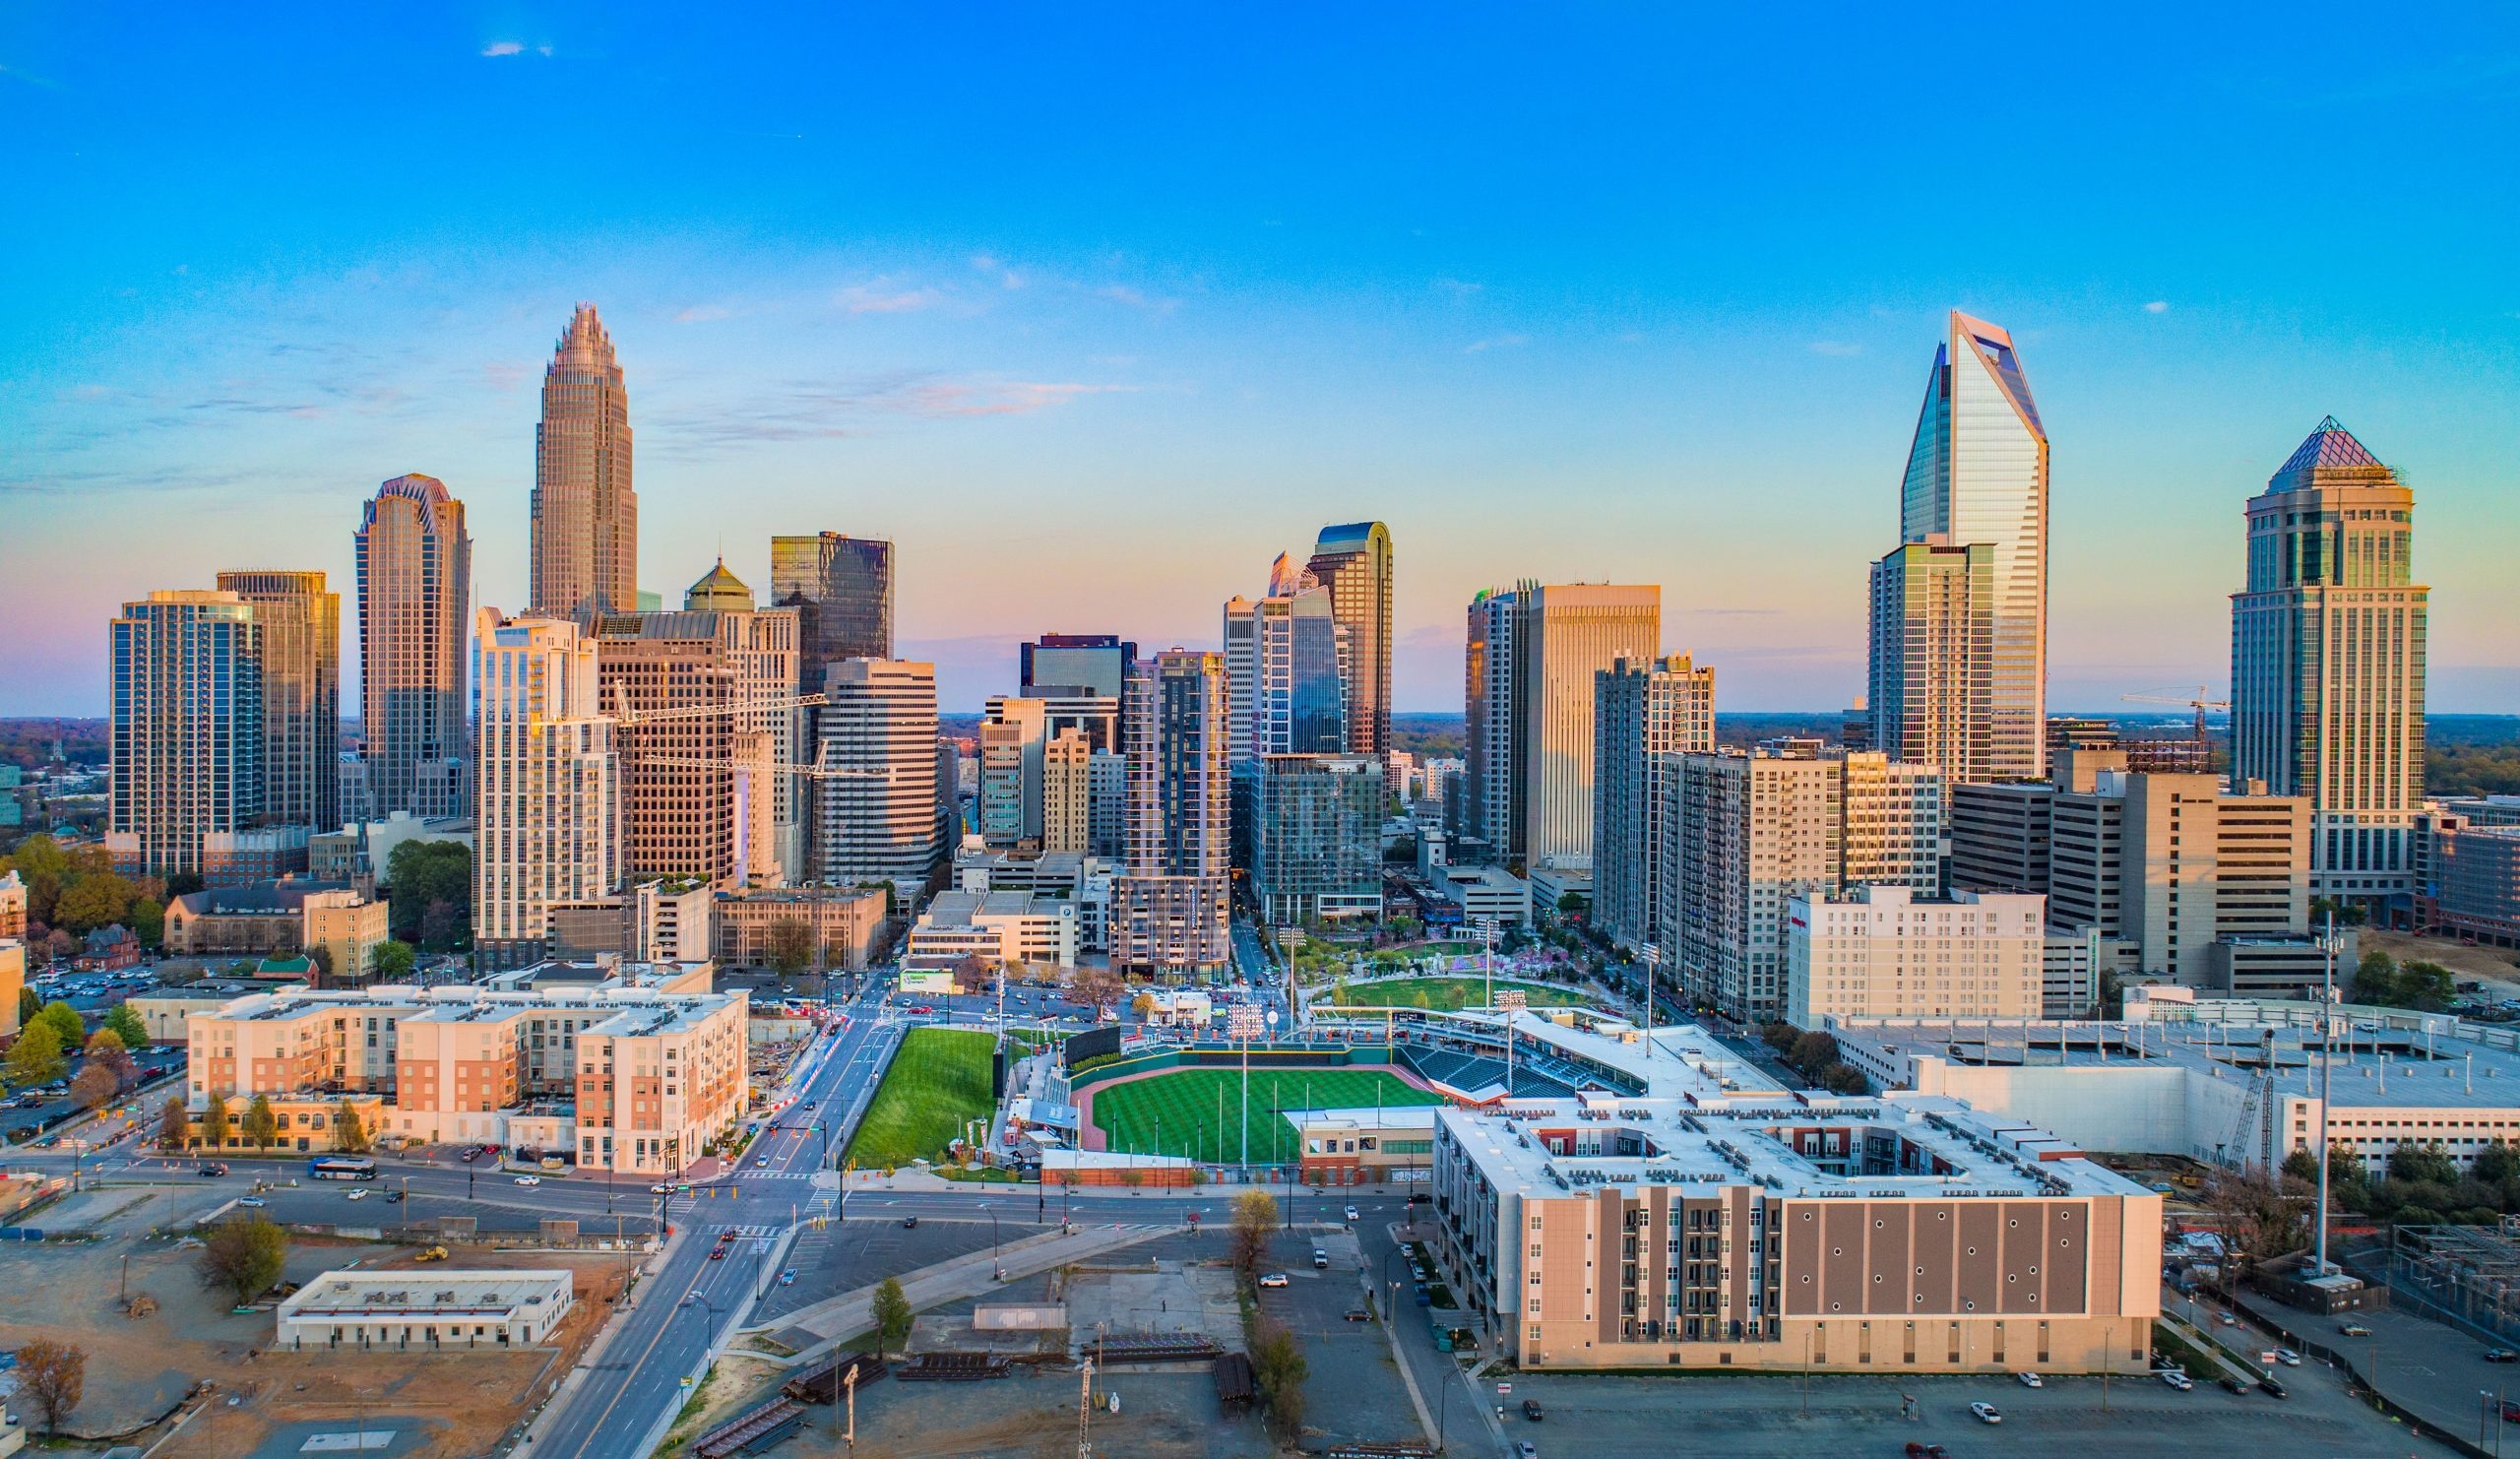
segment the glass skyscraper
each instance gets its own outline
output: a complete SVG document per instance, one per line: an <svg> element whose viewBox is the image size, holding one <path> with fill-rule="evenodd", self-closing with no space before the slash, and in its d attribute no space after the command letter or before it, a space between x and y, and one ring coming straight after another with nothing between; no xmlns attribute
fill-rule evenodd
<svg viewBox="0 0 2520 1459"><path fill-rule="evenodd" d="M893 652L894 549L890 540L853 538L827 532L814 536L775 536L772 539L772 603L779 607L798 607L802 642L801 681L807 692L822 692L827 667L850 659L891 660Z"/></svg>
<svg viewBox="0 0 2520 1459"><path fill-rule="evenodd" d="M1981 773L1990 779L2038 779L2044 774L2047 592L2049 467L2048 440L2009 335L2003 329L1954 310L1949 317L1949 338L1938 349L1902 484L1901 540L1910 544L1937 540L1960 548L1983 542L1990 548L1991 650L1988 661L1986 753Z"/></svg>

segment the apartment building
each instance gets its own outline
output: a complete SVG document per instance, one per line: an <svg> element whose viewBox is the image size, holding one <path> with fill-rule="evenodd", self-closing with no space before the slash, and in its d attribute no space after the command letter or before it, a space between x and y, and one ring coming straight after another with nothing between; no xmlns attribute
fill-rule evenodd
<svg viewBox="0 0 2520 1459"><path fill-rule="evenodd" d="M2044 897L1960 891L1949 898L1920 897L1906 886L1858 886L1842 898L1812 893L1790 903L1785 1020L1800 1029L1819 1029L1831 1017L2036 1018L2044 1014L2047 941Z"/></svg>

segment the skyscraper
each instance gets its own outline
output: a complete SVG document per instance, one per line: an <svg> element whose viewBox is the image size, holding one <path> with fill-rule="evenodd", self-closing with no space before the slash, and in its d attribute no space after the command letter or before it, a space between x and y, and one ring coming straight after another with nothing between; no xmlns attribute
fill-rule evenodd
<svg viewBox="0 0 2520 1459"><path fill-rule="evenodd" d="M1642 661L1658 654L1661 610L1659 586L1548 585L1532 591L1515 632L1517 660L1515 714L1520 721L1522 851L1528 865L1588 865L1593 853L1596 674L1623 658Z"/></svg>
<svg viewBox="0 0 2520 1459"><path fill-rule="evenodd" d="M486 606L475 614L476 817L473 909L475 943L491 966L517 966L544 955L554 907L598 904L617 895L623 876L614 721L599 712L598 649L573 621L508 617Z"/></svg>
<svg viewBox="0 0 2520 1459"><path fill-rule="evenodd" d="M1270 754L1335 754L1349 748L1345 668L1354 639L1351 629L1337 619L1334 595L1308 572L1295 573L1289 557L1282 555L1273 569L1268 597L1255 603L1236 596L1224 606L1231 756L1237 764Z"/></svg>
<svg viewBox="0 0 2520 1459"><path fill-rule="evenodd" d="M435 477L410 474L385 482L365 508L355 539L362 685L360 704L367 817L380 819L399 811L425 818L469 815L472 807L466 730L471 539L466 530L464 508Z"/></svg>
<svg viewBox="0 0 2520 1459"><path fill-rule="evenodd" d="M1086 853L1091 847L1090 744L1081 730L1072 728L1060 730L1043 747L1041 847L1045 853Z"/></svg>
<svg viewBox="0 0 2520 1459"><path fill-rule="evenodd" d="M1993 729L1993 548L1982 542L1959 546L1939 535L1903 545L1876 561L1871 572L1868 692L1869 724L1866 744L1902 759L1935 766L1950 785L1984 783L1999 778L1989 749Z"/></svg>
<svg viewBox="0 0 2520 1459"><path fill-rule="evenodd" d="M1136 666L1124 697L1124 738L1127 744L1126 870L1115 885L1112 935L1114 968L1150 973L1179 974L1216 968L1228 961L1229 799L1227 681L1221 655L1173 649Z"/></svg>
<svg viewBox="0 0 2520 1459"><path fill-rule="evenodd" d="M905 904L925 885L946 849L942 841L941 787L934 667L930 663L858 658L832 665L821 687L829 702L815 712L818 767L853 773L817 780L819 806L815 822L815 875L828 883L850 885L889 880Z"/></svg>
<svg viewBox="0 0 2520 1459"><path fill-rule="evenodd" d="M321 571L246 571L219 573L215 585L252 605L261 640L264 749L261 766L265 784L262 814L266 825L302 826L311 834L341 828L340 787L340 602Z"/></svg>
<svg viewBox="0 0 2520 1459"><path fill-rule="evenodd" d="M1118 701L1127 677L1137 659L1137 646L1114 635L1043 633L1039 639L1019 644L1021 694L1025 697L1099 697Z"/></svg>
<svg viewBox="0 0 2520 1459"><path fill-rule="evenodd" d="M893 655L894 609L894 546L889 540L853 538L827 531L815 536L773 536L771 603L798 609L803 640L802 682L809 691L820 691L829 667L849 659L890 660Z"/></svg>
<svg viewBox="0 0 2520 1459"><path fill-rule="evenodd" d="M976 815L979 834L990 847L1004 849L1028 839L1038 841L1043 836L1045 753L1049 737L1044 700L993 697L978 730L979 783Z"/></svg>
<svg viewBox="0 0 2520 1459"><path fill-rule="evenodd" d="M106 846L116 869L128 875L201 875L207 880L250 880L244 861L264 819L266 734L263 724L262 630L253 607L232 592L161 591L125 605L111 626L112 744ZM303 866L303 831L295 842Z"/></svg>
<svg viewBox="0 0 2520 1459"><path fill-rule="evenodd" d="M1984 543L1990 549L1991 650L1985 761L1980 772L1987 778L2038 779L2045 771L2044 745L2049 461L2048 438L2008 333L1995 326L1953 310L1947 342L1938 348L1902 485L1901 541L1915 544L1936 539L1958 547Z"/></svg>
<svg viewBox="0 0 2520 1459"><path fill-rule="evenodd" d="M1263 919L1275 925L1298 925L1316 920L1379 916L1382 907L1380 829L1386 802L1382 765L1372 756L1329 753L1272 754L1261 755L1250 776L1256 790L1252 894Z"/></svg>
<svg viewBox="0 0 2520 1459"><path fill-rule="evenodd" d="M634 612L639 603L639 494L630 488L630 395L621 387L621 365L593 304L579 304L542 374L542 422L534 433L534 611L544 616L567 617L594 611Z"/></svg>
<svg viewBox="0 0 2520 1459"><path fill-rule="evenodd" d="M1483 839L1508 862L1522 859L1519 767L1522 762L1522 723L1515 710L1518 683L1516 643L1523 605L1538 585L1527 582L1510 591L1481 590L1473 598L1466 614L1465 693L1466 741L1462 823L1453 827L1454 834Z"/></svg>
<svg viewBox="0 0 2520 1459"><path fill-rule="evenodd" d="M1661 826L1675 754L1715 750L1715 671L1683 655L1653 661L1620 659L1597 674L1594 839L1595 872L1594 925L1622 945L1635 946L1655 940L1659 921L1660 862L1666 852Z"/></svg>
<svg viewBox="0 0 2520 1459"><path fill-rule="evenodd" d="M1347 747L1350 752L1382 756L1391 746L1391 703L1393 629L1393 546L1388 529L1378 521L1324 527L1305 571L1330 590L1335 619L1347 629L1346 680L1348 685Z"/></svg>
<svg viewBox="0 0 2520 1459"><path fill-rule="evenodd" d="M2412 491L2331 416L2323 419L2248 505L2246 589L2234 596L2232 734L2234 784L2262 779L2273 794L2307 796L2311 806L2311 890L2316 896L2363 901L2413 889L2411 826L2423 800L2427 593L2412 576Z"/></svg>

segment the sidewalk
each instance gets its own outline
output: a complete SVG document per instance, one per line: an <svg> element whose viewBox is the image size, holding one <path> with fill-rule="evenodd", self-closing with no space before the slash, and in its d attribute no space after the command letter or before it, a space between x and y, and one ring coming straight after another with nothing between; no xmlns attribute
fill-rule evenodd
<svg viewBox="0 0 2520 1459"><path fill-rule="evenodd" d="M1001 1265L1008 1283L1165 1236L1178 1235L1177 1226L1093 1226L1068 1236L1042 1235L1010 1243L995 1257L982 1251L897 1277L913 1310L922 1310L986 1293L1001 1286L996 1273ZM779 1319L776 1329L750 1328L794 1351L793 1363L816 1359L841 1342L873 1329L872 1305L877 1287L871 1286L801 1308Z"/></svg>

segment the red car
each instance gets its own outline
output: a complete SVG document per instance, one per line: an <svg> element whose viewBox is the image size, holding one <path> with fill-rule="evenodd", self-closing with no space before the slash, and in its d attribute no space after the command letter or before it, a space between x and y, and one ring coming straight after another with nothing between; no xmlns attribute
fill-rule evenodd
<svg viewBox="0 0 2520 1459"><path fill-rule="evenodd" d="M936 1011L932 1006L926 1005L912 1006L906 1010L909 1014L921 1015L931 1014Z"/></svg>

